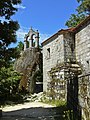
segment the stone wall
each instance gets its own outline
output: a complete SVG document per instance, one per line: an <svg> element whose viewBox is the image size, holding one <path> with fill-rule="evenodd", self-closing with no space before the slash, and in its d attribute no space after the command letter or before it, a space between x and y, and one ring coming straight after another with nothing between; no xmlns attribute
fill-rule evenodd
<svg viewBox="0 0 90 120"><path fill-rule="evenodd" d="M47 95L49 98L50 99L54 99L65 100L66 98L66 81L64 79L64 69L60 69L62 70L58 69L58 67L53 68L50 72L50 77L51 79L50 80L52 81L48 82Z"/></svg>
<svg viewBox="0 0 90 120"><path fill-rule="evenodd" d="M52 70L50 69L54 67L55 67L57 63L65 62L64 61L64 50L63 39L63 35L59 35L59 36L55 38L55 39L51 41L47 44L43 46L43 74L44 72L43 77L43 84L44 82L43 90L46 91L47 91L47 83L48 83L50 79L48 75L48 71Z"/></svg>
<svg viewBox="0 0 90 120"><path fill-rule="evenodd" d="M83 69L85 72L86 73L90 71L90 23L89 21L86 25L86 26L81 27L81 29L79 29L75 35L76 47L76 58L78 62L80 62L83 67Z"/></svg>
<svg viewBox="0 0 90 120"><path fill-rule="evenodd" d="M74 34L71 32L66 32L68 33L64 33L64 62L69 63L71 63L76 62L75 49L75 41Z"/></svg>
<svg viewBox="0 0 90 120"><path fill-rule="evenodd" d="M89 120L90 118L90 74L86 74L88 75L83 75L79 76L79 92L78 90L79 98L79 103L81 107L82 113L82 118L85 120Z"/></svg>
<svg viewBox="0 0 90 120"><path fill-rule="evenodd" d="M76 58L77 60L80 64L82 69L82 73L81 78L79 75L79 82L78 80L79 84L79 103L82 109L82 115L84 119L85 120L89 120L90 118L90 74L89 76L90 70L90 21L86 23L86 24L79 28L80 29L76 32L75 36L76 46Z"/></svg>
<svg viewBox="0 0 90 120"><path fill-rule="evenodd" d="M84 116L84 120L89 120L90 117L90 16L89 16L81 23L75 28L72 29L62 30L58 32L52 36L44 42L43 47L43 90L47 92L47 90L52 90L52 88L55 88L54 91L57 91L56 95L59 91L59 96L61 94L62 90L61 90L60 86L62 86L62 84L59 80L63 81L65 87L64 88L65 92L64 96L65 97L67 93L67 83L68 79L70 80L69 76L67 75L67 71L71 69L71 65L72 67L72 72L76 67L75 73L79 68L79 70L77 74L81 74L82 71L82 76L87 76L83 78L81 77L79 77L78 84L79 85L77 89L79 93L79 105L81 106L83 115ZM63 68L61 68L63 62L66 67L69 66L69 69ZM50 78L47 72L52 73L52 81ZM62 76L63 80L59 78ZM58 88L60 88L58 91L57 87ZM74 86L75 88L75 84L74 82ZM87 78L88 73L89 75ZM79 64L79 65L77 64L78 62ZM58 65L59 67L56 66ZM54 79L54 83L53 81ZM72 74L71 75L72 77Z"/></svg>
<svg viewBox="0 0 90 120"><path fill-rule="evenodd" d="M56 68L57 69L56 65L57 66L58 65L59 66L61 65L62 67L62 64L69 62L69 63L74 62L76 61L75 56L75 46L74 35L70 32L65 32L62 34L60 34L55 37L49 42L43 46L43 74L44 72L43 77L43 85L44 83L43 90L46 91L47 91L48 88L47 87L48 85L47 84L51 82L50 78L48 74L49 71L51 71L52 73L53 69L52 71L53 67L55 71L54 71L55 73L54 74L60 73L57 75L57 79L61 79L61 77L58 78L58 75L62 76L64 83L66 83L65 80L64 75L65 77L65 73L63 68L60 68L59 71L55 70L55 66ZM65 89L66 92L66 87L64 87ZM64 86L66 86L65 84Z"/></svg>

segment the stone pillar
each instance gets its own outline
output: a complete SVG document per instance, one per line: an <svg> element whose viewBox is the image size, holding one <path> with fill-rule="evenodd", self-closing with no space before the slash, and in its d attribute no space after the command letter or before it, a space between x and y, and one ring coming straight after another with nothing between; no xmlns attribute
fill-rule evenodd
<svg viewBox="0 0 90 120"><path fill-rule="evenodd" d="M25 36L24 41L24 50L26 50L27 46L27 41Z"/></svg>
<svg viewBox="0 0 90 120"><path fill-rule="evenodd" d="M35 40L35 47L39 47L39 33L37 29Z"/></svg>

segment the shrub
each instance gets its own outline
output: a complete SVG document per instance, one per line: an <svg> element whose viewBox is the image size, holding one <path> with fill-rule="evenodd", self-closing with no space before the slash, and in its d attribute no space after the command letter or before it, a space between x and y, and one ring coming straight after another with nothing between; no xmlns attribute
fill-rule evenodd
<svg viewBox="0 0 90 120"><path fill-rule="evenodd" d="M21 77L17 72L13 70L13 67L8 68L2 67L0 70L0 104L2 104L6 102L7 101L14 101L21 98L19 94L18 93L18 88Z"/></svg>

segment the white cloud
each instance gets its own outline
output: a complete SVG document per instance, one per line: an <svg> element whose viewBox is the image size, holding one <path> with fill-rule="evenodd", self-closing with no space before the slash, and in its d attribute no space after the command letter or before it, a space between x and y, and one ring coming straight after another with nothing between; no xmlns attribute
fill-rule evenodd
<svg viewBox="0 0 90 120"><path fill-rule="evenodd" d="M17 32L16 31L18 41L24 41L24 37L26 33L27 34L29 29L20 28Z"/></svg>
<svg viewBox="0 0 90 120"><path fill-rule="evenodd" d="M16 5L13 6L16 8L21 9L25 9L26 7L24 5L20 4Z"/></svg>

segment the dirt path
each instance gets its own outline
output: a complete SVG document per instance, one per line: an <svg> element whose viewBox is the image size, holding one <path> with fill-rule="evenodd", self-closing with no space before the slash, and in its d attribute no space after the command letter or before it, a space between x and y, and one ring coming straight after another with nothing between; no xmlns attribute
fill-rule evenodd
<svg viewBox="0 0 90 120"><path fill-rule="evenodd" d="M13 111L21 109L34 108L40 107L47 108L54 107L54 106L40 102L27 102L29 103L20 104L12 106L7 106L1 109L5 112Z"/></svg>
<svg viewBox="0 0 90 120"><path fill-rule="evenodd" d="M2 109L3 113L3 116L0 120L60 120L59 108L56 108L53 106L39 102L29 102L31 103L26 103L13 106L9 106L5 107Z"/></svg>

